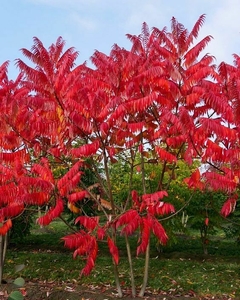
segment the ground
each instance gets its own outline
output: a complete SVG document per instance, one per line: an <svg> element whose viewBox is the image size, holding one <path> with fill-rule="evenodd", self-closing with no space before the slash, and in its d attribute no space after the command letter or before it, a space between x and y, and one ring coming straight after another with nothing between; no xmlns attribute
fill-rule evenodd
<svg viewBox="0 0 240 300"><path fill-rule="evenodd" d="M54 283L38 282L34 282L30 281L32 282L27 282L21 293L26 294L24 298L26 300L105 300L118 299L117 295L115 290L109 287L105 286L90 286L69 285L63 285ZM132 298L130 295L132 291L126 290L123 291L124 294L122 299L127 300L133 299L136 300L144 300L142 299L151 300L170 300L177 299L181 300L185 299L194 300L208 300L213 299L224 300L230 300L233 298L225 297L224 296L220 299L219 297L216 298L212 296L198 297L191 293L184 295L171 295L171 291L169 294L163 293L159 293L157 294L147 290L146 295L142 298L138 297ZM4 300L8 299L8 293L13 289L12 285L8 283L9 284L2 284L0 291L0 300Z"/></svg>

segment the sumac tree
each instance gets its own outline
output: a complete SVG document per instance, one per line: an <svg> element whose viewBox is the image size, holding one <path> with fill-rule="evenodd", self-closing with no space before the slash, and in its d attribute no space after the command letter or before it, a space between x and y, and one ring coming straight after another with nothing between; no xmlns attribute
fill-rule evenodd
<svg viewBox="0 0 240 300"><path fill-rule="evenodd" d="M206 188L227 190L229 197L223 208L224 216L232 211L236 202L236 190L239 182L238 159L238 57L234 68L223 63L216 69L213 56L202 53L211 39L210 35L197 42L199 32L205 18L202 14L190 32L175 19L171 19L171 30L154 28L150 30L145 22L139 36L127 34L132 46L129 51L114 44L109 56L96 50L91 58L94 70L84 64L76 66L77 52L73 47L64 51L65 41L60 37L47 50L37 37L30 51L22 48L23 55L32 62L30 66L19 58L16 63L21 73L16 81L9 81L7 77L7 63L2 65L0 71L0 98L2 109L0 116L0 157L1 161L0 182L0 236L5 237L11 226L11 220L30 205L49 205L49 210L37 220L40 225L47 225L55 218L59 217L67 205L76 215L75 223L81 225L79 231L63 238L66 247L74 250L73 257L82 256L88 258L81 274L88 275L94 267L98 252L98 243L106 239L113 262L118 295L122 296L118 272L119 255L117 240L119 233L125 236L131 274L132 294L136 295L130 247L128 237L139 229L140 238L136 254L146 253L143 283L139 295L143 296L147 285L150 247L150 236L152 232L163 245L169 239L161 223L161 216L175 212L174 206L166 201L171 183L176 177L175 170L181 160L190 165L196 160L211 167L202 174L197 168L186 181L190 188ZM111 166L124 157L128 166L127 196L121 204L116 200ZM101 211L106 221L100 222L100 218L81 215L75 205L90 197ZM157 183L150 192L147 186L148 166L154 163L159 169ZM94 172L97 183L89 187L83 179L85 169ZM67 169L61 176L55 176L54 168L59 163ZM135 172L139 174L141 185L136 192L133 182Z"/></svg>

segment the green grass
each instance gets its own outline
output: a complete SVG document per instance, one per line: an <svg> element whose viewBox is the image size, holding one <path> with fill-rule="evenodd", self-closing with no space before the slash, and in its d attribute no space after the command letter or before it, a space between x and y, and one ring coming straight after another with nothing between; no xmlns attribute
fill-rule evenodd
<svg viewBox="0 0 240 300"><path fill-rule="evenodd" d="M240 297L240 246L232 240L228 240L221 236L213 238L208 247L209 255L203 255L200 239L196 237L190 239L179 235L178 242L174 244L170 244L159 252L155 246L156 240L152 239L149 279L149 284L148 288L156 292L166 292L175 295L183 295L191 291L198 296L207 295L212 296L221 295L229 295L232 297ZM17 277L14 273L14 266L20 264L26 265L21 274L26 280L34 281L77 282L81 284L106 285L115 286L111 259L106 242L100 243L99 254L95 269L89 277L79 277L80 272L84 265L84 261L80 258L74 260L70 251L64 248L60 238L69 232L66 227L61 221L56 221L46 228L41 229L36 227L32 230L32 234L16 244L12 243L8 251L6 259L5 277L8 279ZM120 278L122 286L126 288L130 286L129 272L125 247L124 246L124 240L120 238L118 242L121 257L119 266ZM144 271L144 256L136 257L135 252L137 237L132 237L130 241L133 252L133 262L135 273L136 284L140 286L142 282L142 275Z"/></svg>

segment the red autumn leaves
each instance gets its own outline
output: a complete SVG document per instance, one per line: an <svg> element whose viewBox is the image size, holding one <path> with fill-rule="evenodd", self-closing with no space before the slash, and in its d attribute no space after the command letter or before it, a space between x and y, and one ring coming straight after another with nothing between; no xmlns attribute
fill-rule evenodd
<svg viewBox="0 0 240 300"><path fill-rule="evenodd" d="M120 234L123 235L130 236L136 233L139 237L136 255L139 255L145 252L149 241L151 232L156 236L160 243L164 245L167 243L168 237L158 218L175 212L174 206L161 200L168 195L166 191L161 191L151 194L147 194L140 197L136 191L132 191L132 197L134 204L134 208L128 210L115 219L108 222L102 226L100 223L100 217L78 216L75 222L80 225L82 229L78 233L67 236L63 238L66 247L70 249L74 249L74 257L78 256L83 256L87 258L86 264L81 273L83 275L88 275L94 266L97 256L98 247L97 243L105 238L107 238L108 247L115 263L119 264L119 250L113 238L108 233L109 229L116 230L120 229Z"/></svg>
<svg viewBox="0 0 240 300"><path fill-rule="evenodd" d="M180 159L190 164L195 160L210 166L206 171L195 170L190 178L185 181L190 188L221 190L227 194L227 200L222 209L223 216L228 216L235 208L240 175L239 152L239 119L240 103L239 92L240 58L235 54L235 66L222 63L217 70L214 64L214 57L207 54L202 55L202 51L211 40L210 35L193 45L206 16L201 15L190 32L173 17L171 31L154 28L151 32L145 22L139 36L127 35L132 44L130 52L115 44L109 56L96 50L91 59L96 69L90 69L84 64L73 68L78 54L73 47L63 52L65 43L60 36L47 50L39 39L35 38L31 51L22 48L22 53L33 63L34 67L29 66L21 60L16 61L21 72L16 81L9 81L7 77L7 62L2 65L0 71L0 97L2 113L0 115L0 159L2 163L0 167L0 195L1 199L0 218L0 234L4 235L11 228L11 219L19 214L29 205L50 205L49 211L37 220L40 225L47 225L61 214L68 203L70 207L89 196L89 191L79 186L86 165L84 160L91 158L91 163L104 165L106 173L97 176L110 201L112 211L117 210L111 192L111 182L108 178L109 164L116 162L118 154L125 151L131 153L131 159L140 154L144 165L152 160L166 170L168 165L174 170ZM95 265L98 249L98 241L106 238L110 252L115 263L119 262L118 250L112 230L125 235L139 234L137 254L145 253L152 232L162 244L166 244L168 237L160 222L162 216L174 213L174 207L162 199L167 196L167 192L158 188L165 185L163 173L162 180L158 185L157 191L149 194L141 187L138 192L132 191L133 206L108 219L103 226L98 218L85 216L76 217L76 222L82 228L78 233L63 238L67 248L74 249L74 256L84 256L88 259L82 273L87 276ZM55 178L51 164L60 161L64 155L71 162L65 175ZM144 177L144 168L138 172Z"/></svg>

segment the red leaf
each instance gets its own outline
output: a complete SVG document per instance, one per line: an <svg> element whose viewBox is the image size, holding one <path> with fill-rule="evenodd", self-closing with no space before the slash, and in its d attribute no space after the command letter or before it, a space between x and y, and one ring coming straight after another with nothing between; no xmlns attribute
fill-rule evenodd
<svg viewBox="0 0 240 300"><path fill-rule="evenodd" d="M32 168L32 172L33 172L41 176L41 179L47 181L51 182L53 185L54 181L53 175L49 166L49 163L47 159L46 158L42 158L41 161L42 164L34 164Z"/></svg>
<svg viewBox="0 0 240 300"><path fill-rule="evenodd" d="M63 185L60 189L59 187L59 192L62 197L67 196L67 194L77 186L80 181L82 173L83 172L78 172L77 174L67 181L65 185Z"/></svg>
<svg viewBox="0 0 240 300"><path fill-rule="evenodd" d="M216 173L217 172L210 172L208 171L203 174L207 182L210 186L212 188L215 190L219 190L226 191L229 193L231 193L235 190L237 186L237 182L235 182L234 178L232 175L231 171L229 172L225 172L225 174L224 175Z"/></svg>
<svg viewBox="0 0 240 300"><path fill-rule="evenodd" d="M11 219L7 219L0 228L0 235L4 236L11 228L12 227L12 223Z"/></svg>
<svg viewBox="0 0 240 300"><path fill-rule="evenodd" d="M174 148L176 148L180 147L183 143L187 141L186 135L180 135L176 136L168 138L167 139L166 141L168 145Z"/></svg>
<svg viewBox="0 0 240 300"><path fill-rule="evenodd" d="M157 146L156 145L156 150L158 154L160 159L164 161L166 161L170 163L177 162L177 160L176 156L175 156L167 151Z"/></svg>
<svg viewBox="0 0 240 300"><path fill-rule="evenodd" d="M0 209L0 214L1 218L9 218L17 216L21 213L23 212L24 208L23 202L22 204L14 203L14 202L7 205L7 206Z"/></svg>
<svg viewBox="0 0 240 300"><path fill-rule="evenodd" d="M140 205L139 201L139 197L137 191L133 190L131 193L133 202L138 208Z"/></svg>
<svg viewBox="0 0 240 300"><path fill-rule="evenodd" d="M69 235L63 238L64 242L64 246L70 249L76 249L73 254L74 259L78 256L86 256L87 258L86 264L84 268L82 269L81 274L86 276L90 274L95 265L96 257L97 259L98 247L96 239L96 238L83 231L79 231L81 232L75 234Z"/></svg>
<svg viewBox="0 0 240 300"><path fill-rule="evenodd" d="M80 201L87 197L88 196L88 192L86 191L81 191L79 192L73 193L67 196L69 202L74 203L78 201Z"/></svg>
<svg viewBox="0 0 240 300"><path fill-rule="evenodd" d="M72 153L73 156L78 157L87 157L96 154L96 153L99 148L100 144L101 143L97 140L90 144L86 144L77 148L72 149L71 153Z"/></svg>
<svg viewBox="0 0 240 300"><path fill-rule="evenodd" d="M221 210L221 214L225 217L226 217L235 210L236 204L236 198L231 198L227 200L224 204Z"/></svg>
<svg viewBox="0 0 240 300"><path fill-rule="evenodd" d="M62 238L61 238L64 242L64 246L70 249L75 249L86 243L86 242L88 238L88 234L84 231L82 230L77 233L71 234L66 236Z"/></svg>
<svg viewBox="0 0 240 300"><path fill-rule="evenodd" d="M109 129L109 127L108 123L104 122L100 125L100 130L103 137L106 137L108 133Z"/></svg>
<svg viewBox="0 0 240 300"><path fill-rule="evenodd" d="M0 152L0 160L3 162L11 164L17 162L15 161L24 162L28 162L29 160L29 154L25 151L27 150L23 149L15 152Z"/></svg>
<svg viewBox="0 0 240 300"><path fill-rule="evenodd" d="M54 219L60 216L64 209L64 204L62 199L60 198L58 199L57 199L55 207L50 208L50 210L43 216L42 216L37 219L37 223L42 226L45 226L51 223L53 219Z"/></svg>
<svg viewBox="0 0 240 300"><path fill-rule="evenodd" d="M128 236L133 234L141 224L141 218L136 210L132 210L132 209L127 211L122 215L120 216L116 223L116 228L121 227L119 226L125 225L121 232L122 236L124 234L128 235Z"/></svg>
<svg viewBox="0 0 240 300"><path fill-rule="evenodd" d="M229 140L231 140L235 141L237 138L237 132L233 128L229 128L225 126L222 122L220 118L216 119L212 119L205 117L202 117L200 120L201 125L202 123L202 130L203 130L210 135L214 134L213 133L217 135L219 139L222 138L224 139L227 136Z"/></svg>
<svg viewBox="0 0 240 300"><path fill-rule="evenodd" d="M118 264L119 262L119 252L117 247L113 241L109 236L108 239L108 244L109 250L115 262L115 264Z"/></svg>
<svg viewBox="0 0 240 300"><path fill-rule="evenodd" d="M144 194L142 197L143 201L144 201L148 204L146 205L150 205L154 204L160 200L158 199L161 199L168 196L168 193L165 191L157 191L157 192L150 194Z"/></svg>
<svg viewBox="0 0 240 300"><path fill-rule="evenodd" d="M199 169L197 169L197 170L193 172L190 178L186 178L184 181L188 186L189 188L198 189L202 190L204 187L203 181L202 183L201 180L201 175Z"/></svg>
<svg viewBox="0 0 240 300"><path fill-rule="evenodd" d="M138 147L138 151L141 153L143 153L144 149L143 145L141 143Z"/></svg>
<svg viewBox="0 0 240 300"><path fill-rule="evenodd" d="M49 194L53 191L54 187L54 185L50 182L42 179L38 177L27 177L21 176L20 179L20 183L22 187L30 193L34 192L38 192L42 191Z"/></svg>
<svg viewBox="0 0 240 300"><path fill-rule="evenodd" d="M86 134L88 134L92 132L92 125L90 121L88 120L83 116L79 113L75 111L70 114L70 117L75 125L79 128Z"/></svg>
<svg viewBox="0 0 240 300"><path fill-rule="evenodd" d="M80 216L77 218L76 217L75 224L79 223L84 226L87 230L92 231L98 226L99 222L99 218L98 216L96 217Z"/></svg>
<svg viewBox="0 0 240 300"><path fill-rule="evenodd" d="M163 197L168 196L168 193L165 191L160 191L150 194L144 194L142 197L143 200L141 205L140 208L140 212L144 211L142 210L146 210L150 213L154 215L157 213L156 210L158 207L159 202Z"/></svg>
<svg viewBox="0 0 240 300"><path fill-rule="evenodd" d="M12 201L12 199L17 197L19 193L19 190L17 186L12 182L8 183L10 184L0 186L1 202L4 203L8 203Z"/></svg>
<svg viewBox="0 0 240 300"><path fill-rule="evenodd" d="M101 227L100 226L97 230L97 236L98 240L103 240L105 236L105 234L106 234L104 229Z"/></svg>
<svg viewBox="0 0 240 300"><path fill-rule="evenodd" d="M57 185L60 192L61 196L64 196L78 184L81 177L82 172L79 170L83 163L80 159L58 182Z"/></svg>
<svg viewBox="0 0 240 300"><path fill-rule="evenodd" d="M49 193L45 192L30 192L32 193L24 194L21 198L24 202L25 203L29 205L36 205L41 206L47 203L48 203L50 196L49 198Z"/></svg>
<svg viewBox="0 0 240 300"><path fill-rule="evenodd" d="M117 220L116 224L116 228L117 228L128 223L132 220L137 216L138 216L138 214L137 210L131 209L127 211L121 215L119 217Z"/></svg>
<svg viewBox="0 0 240 300"><path fill-rule="evenodd" d="M87 253L88 256L86 266L82 269L81 274L81 275L88 276L91 272L95 265L95 262L97 257L98 249L98 245L96 241L95 237L92 237L92 238L88 245L88 249L89 249Z"/></svg>
<svg viewBox="0 0 240 300"><path fill-rule="evenodd" d="M110 127L112 123L113 124L118 121L118 119L122 120L124 115L125 115L126 111L126 108L124 104L120 104L119 107L118 105L110 116L109 121Z"/></svg>
<svg viewBox="0 0 240 300"><path fill-rule="evenodd" d="M152 93L144 97L137 99L132 100L127 103L126 107L128 111L133 113L137 112L138 113L146 110L157 98L157 94L156 92L152 92Z"/></svg>
<svg viewBox="0 0 240 300"><path fill-rule="evenodd" d="M157 215L163 215L173 213L175 212L175 209L173 205L169 203L162 202L158 202L160 203L156 204L156 208L155 210Z"/></svg>
<svg viewBox="0 0 240 300"><path fill-rule="evenodd" d="M108 152L110 157L111 158L116 155L117 151L115 147L107 147Z"/></svg>
<svg viewBox="0 0 240 300"><path fill-rule="evenodd" d="M85 237L85 239L79 247L74 251L73 256L74 260L77 256L82 256L86 254L87 250L87 240Z"/></svg>
<svg viewBox="0 0 240 300"><path fill-rule="evenodd" d="M137 255L141 254L139 253L144 253L146 250L150 240L150 230L152 226L151 218L145 217L143 219L142 217L142 222L143 226L141 234L141 242L139 246L137 248Z"/></svg>
<svg viewBox="0 0 240 300"><path fill-rule="evenodd" d="M135 133L133 132L138 132L142 131L142 130L144 126L144 122L140 122L138 123L129 123L128 125L129 131Z"/></svg>
<svg viewBox="0 0 240 300"><path fill-rule="evenodd" d="M162 245L165 245L167 243L168 239L168 237L166 233L164 228L163 227L158 221L158 220L154 218L152 221L152 229L154 234L159 240Z"/></svg>

